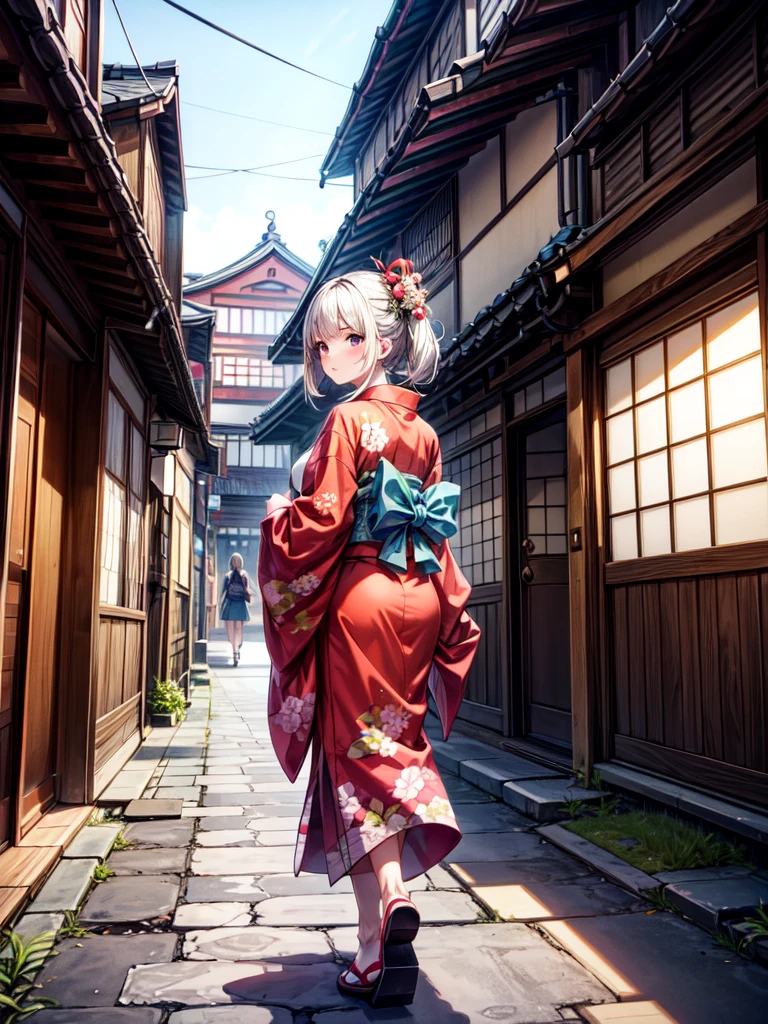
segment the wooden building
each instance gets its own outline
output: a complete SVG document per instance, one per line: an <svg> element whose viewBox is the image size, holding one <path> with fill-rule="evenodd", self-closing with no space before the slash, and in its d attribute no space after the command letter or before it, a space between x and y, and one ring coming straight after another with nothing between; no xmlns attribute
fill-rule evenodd
<svg viewBox="0 0 768 1024"><path fill-rule="evenodd" d="M461 528L454 548L473 587L472 610L485 632L462 709L460 728L503 747L588 771L595 762L626 765L648 791L657 776L768 805L768 464L766 460L766 106L768 34L763 3L548 0L427 4L396 3L397 16L382 30L322 169L325 177L355 174L356 201L307 289L345 270L365 267L369 256L408 256L425 275L431 306L446 328L441 372L421 410L441 435L445 475L462 485ZM258 420L255 438L304 444L317 423L295 387ZM305 299L271 349L277 365L299 360Z"/></svg>
<svg viewBox="0 0 768 1024"><path fill-rule="evenodd" d="M208 458L207 428L184 350L178 308L181 285L179 254L157 240L178 230L183 199L182 165L162 156L162 144L144 147L141 166L128 174L101 110L100 4L63 0L54 8L40 0L20 0L0 10L0 282L2 372L0 376L0 645L3 657L0 702L0 916L4 921L33 892L89 812L90 806L142 740L147 672L147 613L148 487L154 465L152 448L167 428L183 428L198 458ZM168 104L175 103L176 77L163 74ZM107 109L115 97L104 90Z"/></svg>
<svg viewBox="0 0 768 1024"><path fill-rule="evenodd" d="M266 499L274 492L287 491L291 452L286 444L253 445L250 439L251 420L303 375L301 366L274 366L268 359L268 348L289 319L312 273L312 268L287 248L276 228L273 212L267 213L268 227L259 244L247 255L231 265L207 275L188 275L184 290L185 300L203 304L216 312L216 331L213 348L211 424L213 442L225 449L226 474L214 478L211 484L212 503L210 549L217 584L210 609L214 613L223 574L228 571L229 556L236 550L243 555L247 572L255 579L261 521L266 509ZM260 610L253 604L252 615L257 618Z"/></svg>

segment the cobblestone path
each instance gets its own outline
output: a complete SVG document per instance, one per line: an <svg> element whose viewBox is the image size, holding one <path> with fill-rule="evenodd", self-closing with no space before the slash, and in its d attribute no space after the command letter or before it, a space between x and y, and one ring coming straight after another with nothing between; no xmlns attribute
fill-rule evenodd
<svg viewBox="0 0 768 1024"><path fill-rule="evenodd" d="M422 1024L556 1024L564 1020L630 1024L713 1024L732 1019L747 1024L761 1022L768 988L768 973L715 947L707 934L668 913L658 913L541 839L532 821L456 776L444 775L465 836L449 862L411 883L424 922L416 944L422 970L416 1000L411 1008L376 1012L337 993L335 978L355 952L355 902L347 879L330 889L324 877L292 874L293 845L306 779L289 786L271 750L265 716L268 669L264 644L246 643L240 668L227 667L223 645L212 645L213 687L196 689L192 708L158 765L145 796L182 798L182 819L136 822L124 831L133 847L110 854L108 865L116 874L93 889L80 914L89 936L64 939L40 976L43 993L59 1000L63 1008L34 1016L39 1024L355 1024L365 1021L413 1021ZM513 922L494 920L489 904L506 906Z"/></svg>

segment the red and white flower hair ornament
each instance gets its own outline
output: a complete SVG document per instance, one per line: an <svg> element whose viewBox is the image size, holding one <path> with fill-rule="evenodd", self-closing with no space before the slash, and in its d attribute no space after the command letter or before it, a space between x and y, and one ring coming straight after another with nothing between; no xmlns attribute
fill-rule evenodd
<svg viewBox="0 0 768 1024"><path fill-rule="evenodd" d="M427 290L419 287L422 281L421 273L414 272L413 263L409 260L398 258L386 266L378 259L371 257L383 276L392 293L393 299L391 306L394 314L399 317L409 312L415 319L422 320L426 318L428 311L426 303Z"/></svg>

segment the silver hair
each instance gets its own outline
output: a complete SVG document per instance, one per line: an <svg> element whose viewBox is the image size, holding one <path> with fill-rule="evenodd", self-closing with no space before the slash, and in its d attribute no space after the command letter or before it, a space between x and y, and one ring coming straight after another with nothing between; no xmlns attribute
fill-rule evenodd
<svg viewBox="0 0 768 1024"><path fill-rule="evenodd" d="M231 556L229 560L229 564L230 570L239 569L237 570L242 570L244 565L244 561L242 556L239 552L234 552ZM233 564L237 561L240 564L238 565Z"/></svg>
<svg viewBox="0 0 768 1024"><path fill-rule="evenodd" d="M305 318L303 333L304 349L304 379L305 393L309 398L322 396L318 386L324 377L317 345L326 338L336 335L342 327L346 327L358 333L365 342L379 338L390 340L392 347L382 365L387 372L404 371L406 382L416 385L432 383L437 373L440 355L439 341L428 318L418 320L405 311L400 312L394 302L391 290L382 273L375 271L355 271L328 281L320 287L311 302ZM378 348L376 344L365 344L363 360L364 381L347 400L354 398L366 389L377 372Z"/></svg>

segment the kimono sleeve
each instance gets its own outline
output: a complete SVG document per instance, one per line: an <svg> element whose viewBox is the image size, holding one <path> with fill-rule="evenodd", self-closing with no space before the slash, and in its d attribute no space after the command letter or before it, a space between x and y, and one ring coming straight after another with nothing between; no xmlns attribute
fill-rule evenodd
<svg viewBox="0 0 768 1024"><path fill-rule="evenodd" d="M303 492L288 505L262 519L258 578L265 609L265 637L273 663L279 671L289 665L304 649L327 609L339 572L342 553L348 541L354 521L353 500L357 490L357 475L351 431L338 410L333 410L326 421L305 469Z"/></svg>
<svg viewBox="0 0 768 1024"><path fill-rule="evenodd" d="M441 614L441 627L428 682L436 703L443 727L444 739L448 737L463 697L467 678L480 640L481 630L465 609L471 593L471 587L456 562L449 541L444 540L436 553L441 567L440 572L431 576L439 599ZM425 482L426 486L440 482L443 474L439 449L434 464Z"/></svg>
<svg viewBox="0 0 768 1024"><path fill-rule="evenodd" d="M288 777L294 781L306 755L314 717L316 678L316 639L336 587L342 563L342 556L355 521L354 498L357 490L356 445L352 432L354 428L337 409L328 416L305 469L303 492L288 505L262 519L258 580L264 607L265 638L272 663L268 705L268 718L274 749Z"/></svg>

